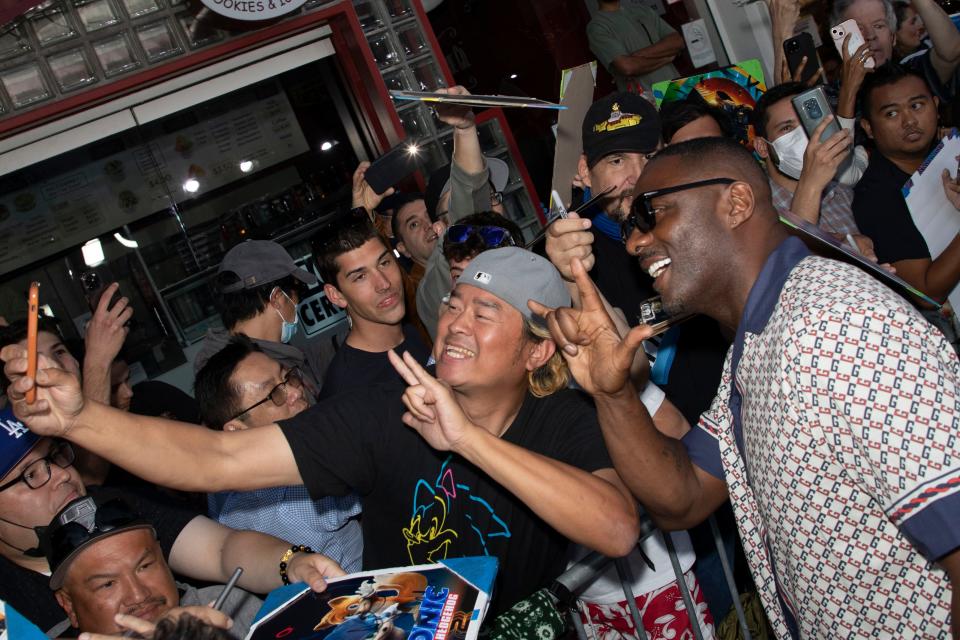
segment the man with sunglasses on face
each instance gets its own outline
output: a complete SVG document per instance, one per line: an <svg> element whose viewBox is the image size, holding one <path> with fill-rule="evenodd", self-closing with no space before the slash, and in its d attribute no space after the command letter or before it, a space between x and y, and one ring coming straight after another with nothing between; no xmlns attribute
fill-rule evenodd
<svg viewBox="0 0 960 640"><path fill-rule="evenodd" d="M241 565L246 569L238 584L249 592L265 593L283 584L278 564L296 540L287 541L252 531L235 531L179 506L156 500L150 492L85 486L74 466L75 449L65 441L38 436L26 428L7 407L0 411L0 599L10 603L22 614L43 630L48 630L63 620L63 613L48 586L50 567L40 548L38 534L71 500L87 495L103 500L120 498L155 525L162 551L172 569L179 575L205 582L226 582L236 566ZM324 587L323 577L343 574L332 560L318 554L295 553L289 560L287 572L292 581L305 581L318 590Z"/></svg>
<svg viewBox="0 0 960 640"><path fill-rule="evenodd" d="M305 544L315 551L333 559L348 572L359 571L362 553L362 539L358 520L360 505L356 496L330 497L312 500L303 484L249 491L227 491L208 494L208 516L233 529L250 529ZM194 387L202 423L209 428L226 431L239 431L261 427L299 414L311 404L304 394L302 374L300 368L285 369L243 335L233 337L225 347L211 358L197 376Z"/></svg>
<svg viewBox="0 0 960 640"><path fill-rule="evenodd" d="M960 435L960 363L948 342L903 298L858 268L813 255L779 223L766 178L748 151L731 141L712 137L668 147L649 163L637 185L638 204L624 226L628 251L652 277L667 311L705 313L736 333L715 401L681 442L660 435L634 392L626 370L649 328L636 327L621 340L579 262L573 265L583 309L554 312L533 304L534 311L548 315L551 331L579 384L594 396L603 433L616 467L636 497L663 529L681 529L700 522L729 497L733 506L747 558L765 610L777 637L946 637L951 614L956 638L960 616L960 457L955 443Z"/></svg>

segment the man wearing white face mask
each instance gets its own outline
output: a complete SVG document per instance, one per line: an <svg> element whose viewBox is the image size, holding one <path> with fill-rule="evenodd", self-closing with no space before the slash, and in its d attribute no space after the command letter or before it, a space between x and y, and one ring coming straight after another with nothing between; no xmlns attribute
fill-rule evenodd
<svg viewBox="0 0 960 640"><path fill-rule="evenodd" d="M771 88L760 98L753 113L755 130L754 147L758 155L765 160L774 204L780 214L790 213L843 238L848 234L859 235L852 213L853 189L834 181L837 169L849 155L852 135L843 129L820 144L819 139L827 121L815 132L813 143L809 141L791 101L792 97L806 90L805 86L799 83L789 82Z"/></svg>
<svg viewBox="0 0 960 640"><path fill-rule="evenodd" d="M194 362L195 373L201 369L211 357L225 346L233 335L243 334L252 340L264 353L287 369L299 368L303 374L305 395L311 404L315 399L322 383L324 373L334 354L331 343L318 341L318 348L305 352L290 343L299 329L297 307L300 297L300 289L305 285L316 285L317 278L307 271L297 267L285 249L275 242L264 240L253 240L236 245L224 257L214 282L215 298L225 329L210 329Z"/></svg>

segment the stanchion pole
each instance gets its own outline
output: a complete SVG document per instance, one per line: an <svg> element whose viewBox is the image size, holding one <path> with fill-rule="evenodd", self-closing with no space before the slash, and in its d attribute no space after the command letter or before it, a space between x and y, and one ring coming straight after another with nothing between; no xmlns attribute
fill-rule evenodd
<svg viewBox="0 0 960 640"><path fill-rule="evenodd" d="M743 640L753 640L749 630L736 586L734 578L719 529L713 514L711 514L708 519L714 540L715 546L719 556L729 591L731 595L743 636Z"/></svg>

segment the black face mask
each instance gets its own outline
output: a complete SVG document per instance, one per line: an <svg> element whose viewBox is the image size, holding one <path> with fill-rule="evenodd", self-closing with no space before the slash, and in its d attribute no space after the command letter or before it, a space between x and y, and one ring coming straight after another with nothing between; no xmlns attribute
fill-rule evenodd
<svg viewBox="0 0 960 640"><path fill-rule="evenodd" d="M36 526L32 527L23 525L0 517L0 521L23 529L27 529L33 531L37 537L39 543L34 547L25 549L19 547L0 537L0 541L12 548L29 557L43 557L47 554L40 548L40 542L43 538L43 535L47 528L46 526Z"/></svg>

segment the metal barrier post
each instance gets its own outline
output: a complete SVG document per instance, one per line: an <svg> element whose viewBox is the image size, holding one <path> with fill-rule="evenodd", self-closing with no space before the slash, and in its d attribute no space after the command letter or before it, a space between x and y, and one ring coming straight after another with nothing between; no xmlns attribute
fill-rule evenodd
<svg viewBox="0 0 960 640"><path fill-rule="evenodd" d="M629 566L625 564L624 558L619 558L614 561L617 572L620 579L623 591L634 622L637 633L637 637L641 640L646 640L647 636L645 630L642 617L636 604L631 585L632 572L629 571Z"/></svg>
<svg viewBox="0 0 960 640"><path fill-rule="evenodd" d="M662 536L666 546L673 570L677 580L677 585L682 597L691 625L696 640L703 640L703 632L700 625L700 620L697 609L689 589L686 583L684 574L679 562L671 536L668 532L664 532Z"/></svg>
<svg viewBox="0 0 960 640"><path fill-rule="evenodd" d="M708 519L722 567L733 602L743 636L744 640L753 640L746 622L745 616L736 586L734 578L719 529L713 514L711 514Z"/></svg>

